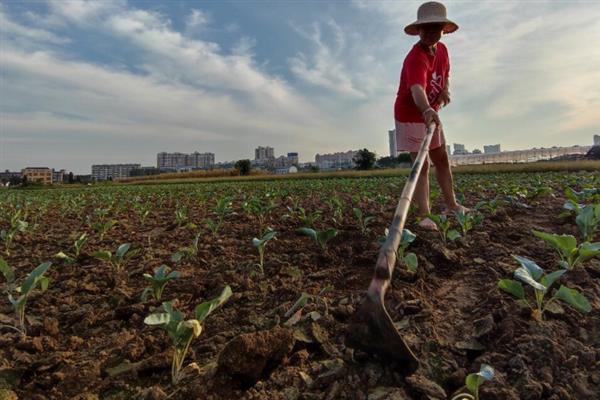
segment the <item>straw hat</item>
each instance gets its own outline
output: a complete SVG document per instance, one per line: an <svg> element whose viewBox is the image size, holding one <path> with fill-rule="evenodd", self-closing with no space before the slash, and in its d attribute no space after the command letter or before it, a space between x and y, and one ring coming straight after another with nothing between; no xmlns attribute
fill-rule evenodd
<svg viewBox="0 0 600 400"><path fill-rule="evenodd" d="M418 35L419 31L418 26L424 24L437 23L441 23L445 24L443 30L445 34L454 32L458 29L458 25L452 21L448 19L445 6L441 3L432 1L432 2L423 3L418 9L417 20L404 28L405 33L412 35Z"/></svg>

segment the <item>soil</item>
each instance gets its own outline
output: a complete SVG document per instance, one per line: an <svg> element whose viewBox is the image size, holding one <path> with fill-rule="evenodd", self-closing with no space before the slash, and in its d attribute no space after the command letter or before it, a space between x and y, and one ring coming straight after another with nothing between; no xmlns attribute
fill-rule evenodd
<svg viewBox="0 0 600 400"><path fill-rule="evenodd" d="M407 274L399 264L386 298L386 308L408 345L421 361L418 372L404 376L402 366L383 358L346 347L347 325L364 297L378 253L378 239L392 219L397 195L405 182L402 178L352 179L311 182L192 185L140 188L40 192L26 195L37 205L45 195L50 206L27 218L38 225L33 233L18 236L6 261L14 268L19 283L38 263L53 259L47 292L34 291L27 303L27 337L5 327L0 330L0 398L39 399L369 399L447 399L464 385L465 377L486 362L497 370L493 380L482 385L479 398L494 400L569 400L597 398L600 391L600 283L600 260L593 259L565 274L558 283L584 292L593 309L585 315L566 305L537 322L507 294L497 288L498 279L510 278L517 265L511 255L529 257L547 271L557 270L559 258L555 251L531 234L532 229L580 236L573 217L561 217L565 182L576 188L599 184L600 178L590 173L544 174L534 177L554 189L552 195L523 201L529 208L506 204L494 216L486 211L483 224L458 241L443 245L438 233L421 230L412 215L407 227L418 235L408 250L418 255L418 274ZM166 285L162 301L171 300L190 319L196 305L219 294L226 284L231 286L234 295L204 321L202 334L191 343L184 380L175 387L170 384L171 342L165 331L143 324L145 316L160 309L160 301L141 302L140 296L147 282L141 277L163 263L183 274ZM198 254L174 264L169 258L175 251L192 243L196 229L175 223L174 210L186 205L190 221L200 226L205 218L211 217L216 197L231 192L235 214L226 218L221 234L216 237L202 227ZM263 275L256 266L258 255L250 240L258 233L258 220L244 211L241 205L248 193L273 196L277 205L265 222L279 233L266 247ZM296 198L307 211L323 211L316 228L335 226L339 233L323 252L309 237L297 233L300 223L288 211ZM468 207L499 194L502 186L490 176L460 175L456 178ZM125 264L125 272L119 275L108 265L90 255L96 250L111 250L128 241L142 251ZM109 216L119 222L102 240L84 219L107 202L107 192L116 196ZM80 257L71 265L52 258L58 251L71 251L73 242L82 231L91 235ZM323 199L334 192L347 206L340 223ZM151 199L153 207L143 226L132 206L139 198ZM351 204L373 218L365 235L354 224ZM0 325L15 325L14 314L8 301L0 302ZM532 186L532 175L508 173L501 178L515 185ZM290 317L285 315L303 292L310 296L306 306ZM81 198L86 203L76 212L67 198ZM443 209L438 197L433 210Z"/></svg>

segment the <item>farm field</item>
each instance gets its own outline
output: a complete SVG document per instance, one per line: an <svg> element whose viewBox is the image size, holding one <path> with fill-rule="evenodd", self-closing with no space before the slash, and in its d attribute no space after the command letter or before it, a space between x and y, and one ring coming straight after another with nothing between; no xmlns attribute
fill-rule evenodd
<svg viewBox="0 0 600 400"><path fill-rule="evenodd" d="M598 225L600 221L600 174L596 171L456 175L459 200L474 211L466 216L448 216L445 234L420 230L412 212L407 227L416 237L403 251L386 298L387 310L422 365L414 375L404 376L400 365L346 346L347 328L369 284L385 228L390 224L405 177L382 177L204 183L45 190L7 190L0 193L0 262L4 276L0 274L0 398L39 399L413 399L449 399L465 385L465 377L487 363L496 371L493 379L482 384L478 395L482 400L593 399L600 393L600 270ZM442 211L440 189L432 185L433 213ZM160 282L156 271L171 279Z"/></svg>

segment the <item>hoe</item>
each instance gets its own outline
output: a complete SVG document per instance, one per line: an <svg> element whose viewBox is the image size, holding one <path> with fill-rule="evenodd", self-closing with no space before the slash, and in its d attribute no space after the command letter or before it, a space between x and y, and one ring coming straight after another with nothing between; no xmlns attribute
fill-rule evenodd
<svg viewBox="0 0 600 400"><path fill-rule="evenodd" d="M356 313L352 318L348 328L346 342L349 347L363 350L369 353L376 353L384 357L401 363L403 369L410 373L416 371L419 366L419 361L409 348L399 333L385 307L384 300L385 294L390 285L396 261L398 249L409 208L422 167L428 154L429 147L435 128L435 124L430 124L417 156L414 162L408 179L404 187L393 218L385 244L381 247L376 264L374 274L368 289L366 297Z"/></svg>

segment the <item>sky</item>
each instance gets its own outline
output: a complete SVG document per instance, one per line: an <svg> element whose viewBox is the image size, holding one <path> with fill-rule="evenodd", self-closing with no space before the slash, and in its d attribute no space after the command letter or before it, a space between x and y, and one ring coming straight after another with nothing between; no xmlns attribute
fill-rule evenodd
<svg viewBox="0 0 600 400"><path fill-rule="evenodd" d="M388 130L394 128L393 109L402 63L416 39L403 33L404 26L414 21L420 1L358 0L339 1L285 0L190 1L127 0L0 0L0 170L39 166L90 174L91 164L130 163L156 165L156 152L213 152L217 162L253 158L256 146L274 146L276 156L298 151L301 162L314 161L315 154L367 148L381 156L389 155ZM592 144L592 136L600 133L600 1L445 1L449 16L461 29L442 38L449 50L451 61L451 104L440 112L448 144L463 143L470 150L499 142L504 150Z"/></svg>

